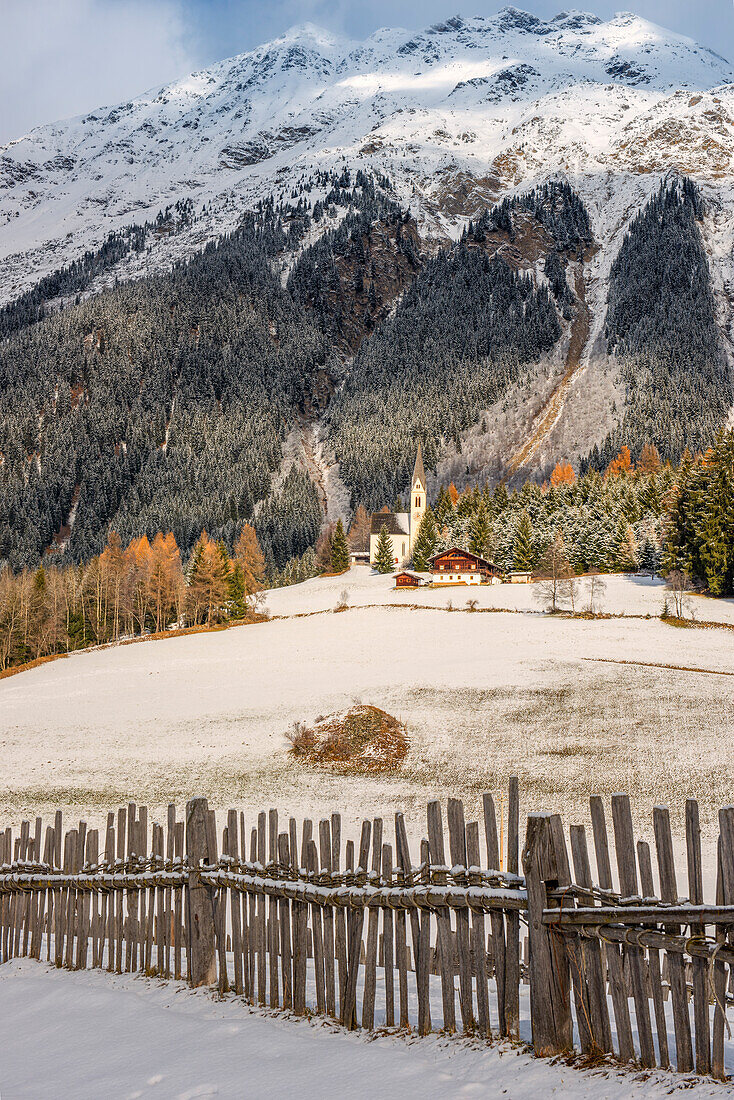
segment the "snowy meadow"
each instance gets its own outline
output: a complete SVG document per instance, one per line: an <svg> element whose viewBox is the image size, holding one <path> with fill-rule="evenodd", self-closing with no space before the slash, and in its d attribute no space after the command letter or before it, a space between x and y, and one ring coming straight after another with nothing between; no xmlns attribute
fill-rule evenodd
<svg viewBox="0 0 734 1100"><path fill-rule="evenodd" d="M251 813L271 805L300 818L339 810L350 827L364 816L401 809L415 829L422 828L426 800L456 794L473 814L484 789L501 796L511 773L520 776L521 813L541 809L561 812L566 823L587 821L588 795L629 791L641 836L648 835L651 805L669 803L675 829L680 831L683 800L691 794L700 799L704 837L711 836L717 808L734 800L729 738L734 714L734 602L694 597L690 603L697 619L722 626L679 628L659 620L665 590L660 582L634 577L608 577L602 610L616 617L588 620L549 616L541 611L530 585L395 592L391 580L355 566L346 576L318 579L266 593L270 622L77 654L0 682L3 822L10 823L56 809L98 824L107 810L132 799L156 809L202 793L219 812L232 805ZM369 702L406 723L411 746L402 768L392 775L343 777L305 767L288 753L286 735L296 722L309 722L355 704ZM479 600L476 613L466 609L468 597ZM347 610L333 612L343 597Z"/></svg>

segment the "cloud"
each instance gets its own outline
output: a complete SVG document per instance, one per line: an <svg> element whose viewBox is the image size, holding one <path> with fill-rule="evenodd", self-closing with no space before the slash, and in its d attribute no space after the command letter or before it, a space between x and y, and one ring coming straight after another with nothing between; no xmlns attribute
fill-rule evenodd
<svg viewBox="0 0 734 1100"><path fill-rule="evenodd" d="M112 104L132 97L149 88L186 74L197 65L188 46L180 3L172 0L2 0L2 32L0 39L0 144L21 135L36 125L82 113L101 105Z"/></svg>

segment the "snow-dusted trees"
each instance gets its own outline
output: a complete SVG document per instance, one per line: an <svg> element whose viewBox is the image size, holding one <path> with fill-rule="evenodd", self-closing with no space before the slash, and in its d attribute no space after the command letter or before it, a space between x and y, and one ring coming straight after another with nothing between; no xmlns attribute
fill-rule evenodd
<svg viewBox="0 0 734 1100"><path fill-rule="evenodd" d="M600 448L595 448L589 459L592 468L603 469L624 442L637 457L646 443L653 443L664 458L678 461L686 447L694 452L711 445L734 400L734 392L719 334L708 263L699 227L703 206L699 190L690 179L665 182L632 223L611 269L606 329L609 349L618 359L626 391L622 422Z"/></svg>

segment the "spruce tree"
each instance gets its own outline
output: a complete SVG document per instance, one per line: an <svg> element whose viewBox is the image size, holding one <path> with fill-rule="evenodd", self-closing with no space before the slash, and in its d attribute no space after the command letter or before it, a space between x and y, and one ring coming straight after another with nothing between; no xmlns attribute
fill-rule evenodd
<svg viewBox="0 0 734 1100"><path fill-rule="evenodd" d="M374 567L378 573L385 574L393 572L394 564L392 541L387 529L386 525L383 524L378 539L375 556Z"/></svg>
<svg viewBox="0 0 734 1100"><path fill-rule="evenodd" d="M429 569L431 557L435 554L438 541L438 531L431 506L428 506L423 516L413 548L413 567L418 571L424 572Z"/></svg>
<svg viewBox="0 0 734 1100"><path fill-rule="evenodd" d="M349 569L350 563L350 557L348 544L341 517L337 522L331 542L331 571L335 573L341 573Z"/></svg>
<svg viewBox="0 0 734 1100"><path fill-rule="evenodd" d="M491 530L484 505L480 498L479 504L475 511L469 527L469 548L471 552L485 558L489 549L491 537Z"/></svg>
<svg viewBox="0 0 734 1100"><path fill-rule="evenodd" d="M532 545L532 525L527 509L523 509L516 530L513 548L513 570L518 571L528 571L533 569L534 557Z"/></svg>

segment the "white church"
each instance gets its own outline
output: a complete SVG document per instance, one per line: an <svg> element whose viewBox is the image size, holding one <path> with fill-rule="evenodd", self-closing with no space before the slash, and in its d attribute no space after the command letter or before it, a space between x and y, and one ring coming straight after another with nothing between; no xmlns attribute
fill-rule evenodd
<svg viewBox="0 0 734 1100"><path fill-rule="evenodd" d="M400 513L377 512L371 515L370 534L370 565L374 564L377 552L377 545L381 530L385 527L392 543L393 556L395 565L399 566L410 557L427 504L426 480L420 443L419 445L412 478L409 511Z"/></svg>

